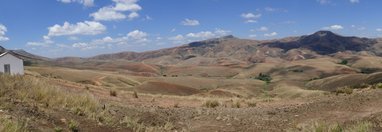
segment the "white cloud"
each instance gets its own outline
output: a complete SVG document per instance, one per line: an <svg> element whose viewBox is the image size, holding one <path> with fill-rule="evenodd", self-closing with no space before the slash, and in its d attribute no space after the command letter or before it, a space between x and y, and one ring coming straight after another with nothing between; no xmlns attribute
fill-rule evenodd
<svg viewBox="0 0 382 132"><path fill-rule="evenodd" d="M245 23L257 23L257 21L255 20L246 20Z"/></svg>
<svg viewBox="0 0 382 132"><path fill-rule="evenodd" d="M186 19L182 21L181 24L185 26L196 26L200 25L200 22L198 20L192 19Z"/></svg>
<svg viewBox="0 0 382 132"><path fill-rule="evenodd" d="M263 35L266 37L273 37L278 35L278 33L276 32L271 32L273 33L267 33Z"/></svg>
<svg viewBox="0 0 382 132"><path fill-rule="evenodd" d="M218 28L213 31L204 31L192 33L184 34L186 35L179 34L175 36L169 37L168 40L172 41L174 43L183 43L195 41L199 41L199 40L215 38L224 36L228 35L231 31L220 29Z"/></svg>
<svg viewBox="0 0 382 132"><path fill-rule="evenodd" d="M41 42L27 42L27 46L41 47L49 47L50 44L49 43Z"/></svg>
<svg viewBox="0 0 382 132"><path fill-rule="evenodd" d="M377 28L376 31L381 32L382 32L382 28Z"/></svg>
<svg viewBox="0 0 382 132"><path fill-rule="evenodd" d="M67 39L69 40L76 41L74 40L79 40L79 38L75 36L71 36Z"/></svg>
<svg viewBox="0 0 382 132"><path fill-rule="evenodd" d="M142 8L141 6L137 4L138 0L113 0L116 4L114 8L114 10L119 11L130 11L135 12L143 9Z"/></svg>
<svg viewBox="0 0 382 132"><path fill-rule="evenodd" d="M111 6L106 6L101 8L96 12L90 14L91 18L92 16L95 21L105 21L120 20L125 19L127 18L131 20L139 17L138 11L142 10L142 8L141 6L137 4L138 0L113 0L114 3L115 1L115 5ZM124 12L130 12L129 15L125 16Z"/></svg>
<svg viewBox="0 0 382 132"><path fill-rule="evenodd" d="M52 40L51 39L49 36L45 35L44 37L43 35L43 41L39 42L27 42L26 46L27 44L27 46L36 47L50 47L53 43L54 45L54 41Z"/></svg>
<svg viewBox="0 0 382 132"><path fill-rule="evenodd" d="M258 14L248 13L244 13L240 16L246 19L257 19L261 17L262 15L263 14Z"/></svg>
<svg viewBox="0 0 382 132"><path fill-rule="evenodd" d="M5 36L5 35L7 31L7 29L4 25L0 24L0 41L8 41L9 39L9 38Z"/></svg>
<svg viewBox="0 0 382 132"><path fill-rule="evenodd" d="M146 15L144 19L145 20L153 20L153 18L147 15Z"/></svg>
<svg viewBox="0 0 382 132"><path fill-rule="evenodd" d="M64 22L64 24L62 26L57 24L53 26L48 28L49 31L48 36L59 36L78 35L95 35L100 34L106 31L106 26L98 22L90 21L86 21L84 22L79 22L75 24L71 24L68 22Z"/></svg>
<svg viewBox="0 0 382 132"><path fill-rule="evenodd" d="M244 13L240 15L242 16L241 17L245 19L245 23L256 23L257 22L257 18L258 19L263 15L259 13L259 14L248 13Z"/></svg>
<svg viewBox="0 0 382 132"><path fill-rule="evenodd" d="M214 32L216 36L223 36L228 35L231 31L221 29L217 28L217 30L216 28Z"/></svg>
<svg viewBox="0 0 382 132"><path fill-rule="evenodd" d="M169 40L178 41L182 41L186 38L184 36L179 34L179 35L172 37L169 38Z"/></svg>
<svg viewBox="0 0 382 132"><path fill-rule="evenodd" d="M261 27L257 29L252 29L249 31L253 32L257 32L260 31L261 32L265 32L269 31L268 27L264 26Z"/></svg>
<svg viewBox="0 0 382 132"><path fill-rule="evenodd" d="M267 7L265 7L264 10L268 12L288 12L288 10L279 8Z"/></svg>
<svg viewBox="0 0 382 132"><path fill-rule="evenodd" d="M110 7L104 7L100 9L96 12L89 15L94 18L95 21L104 21L117 20L121 20L127 18L125 17L127 16L122 13L118 12L114 10Z"/></svg>
<svg viewBox="0 0 382 132"><path fill-rule="evenodd" d="M73 49L74 48L78 48L82 50L88 50L98 48L96 45L92 45L87 43L76 43L72 44Z"/></svg>
<svg viewBox="0 0 382 132"><path fill-rule="evenodd" d="M322 29L327 30L341 30L345 28L341 25L332 25L328 27L325 27Z"/></svg>
<svg viewBox="0 0 382 132"><path fill-rule="evenodd" d="M139 17L139 14L137 12L133 12L128 15L129 20L131 20Z"/></svg>
<svg viewBox="0 0 382 132"><path fill-rule="evenodd" d="M261 27L257 30L259 31L263 31L264 32L268 31L268 28L264 26L262 27Z"/></svg>
<svg viewBox="0 0 382 132"><path fill-rule="evenodd" d="M136 30L129 32L127 35L127 37L135 40L141 40L145 39L148 35L148 34L142 31L138 30Z"/></svg>
<svg viewBox="0 0 382 132"><path fill-rule="evenodd" d="M85 6L89 7L94 6L94 0L58 0L59 2L66 3L74 3L74 2L82 4Z"/></svg>
<svg viewBox="0 0 382 132"><path fill-rule="evenodd" d="M321 4L330 4L332 2L329 0L317 0L317 2L319 2Z"/></svg>
<svg viewBox="0 0 382 132"><path fill-rule="evenodd" d="M192 38L203 38L203 39L215 37L215 34L209 31L201 31L203 32L193 33L189 33L185 36Z"/></svg>
<svg viewBox="0 0 382 132"><path fill-rule="evenodd" d="M350 0L351 3L359 3L361 1L359 0Z"/></svg>

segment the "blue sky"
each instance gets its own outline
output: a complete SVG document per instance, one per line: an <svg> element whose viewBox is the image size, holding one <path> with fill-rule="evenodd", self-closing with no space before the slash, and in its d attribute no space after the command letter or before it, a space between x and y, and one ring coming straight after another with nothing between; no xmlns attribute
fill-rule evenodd
<svg viewBox="0 0 382 132"><path fill-rule="evenodd" d="M366 37L382 37L382 7L382 1L378 0L257 0L32 0L0 0L0 45L9 49L22 49L35 54L50 57L74 56L87 57L99 54L126 51L134 51L138 52L152 50L181 45L189 42L224 36L231 34L239 38L254 39L262 40L309 34L319 30L329 30L345 35L352 35Z"/></svg>

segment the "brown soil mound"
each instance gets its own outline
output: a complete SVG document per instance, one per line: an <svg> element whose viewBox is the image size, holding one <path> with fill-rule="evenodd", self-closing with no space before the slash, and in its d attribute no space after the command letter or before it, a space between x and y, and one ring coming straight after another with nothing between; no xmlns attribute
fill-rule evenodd
<svg viewBox="0 0 382 132"><path fill-rule="evenodd" d="M217 89L218 90L213 90L209 92L210 95L220 97L236 97L237 95L230 92Z"/></svg>
<svg viewBox="0 0 382 132"><path fill-rule="evenodd" d="M320 90L329 91L334 91L338 88L347 86L350 87L358 88L360 86L364 84L368 84L370 85L382 82L382 74L380 71L379 73L367 74L357 74L339 75L330 77L322 79L312 81L306 84L306 86L310 89Z"/></svg>
<svg viewBox="0 0 382 132"><path fill-rule="evenodd" d="M186 96L200 93L200 91L194 88L189 87L180 85L173 84L162 82L157 82L151 81L143 84L135 87L135 88L138 92L156 94L173 95Z"/></svg>

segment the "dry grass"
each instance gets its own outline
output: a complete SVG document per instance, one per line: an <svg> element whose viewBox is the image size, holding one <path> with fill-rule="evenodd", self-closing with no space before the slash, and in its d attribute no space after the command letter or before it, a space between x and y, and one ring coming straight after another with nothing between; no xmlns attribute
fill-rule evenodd
<svg viewBox="0 0 382 132"><path fill-rule="evenodd" d="M337 123L332 123L318 122L319 121L308 124L300 124L302 125L297 127L297 128L299 131L308 132L368 132L373 131L372 129L373 125L372 123L365 121L360 121L356 122L353 124L345 126ZM292 131L296 131L294 130L289 130Z"/></svg>
<svg viewBox="0 0 382 132"><path fill-rule="evenodd" d="M33 77L25 76L26 77L18 76L0 76L0 106L7 107L7 103L8 104L12 105L12 103L5 100L16 100L23 103L28 104L41 104L38 106L45 106L51 109L63 109L68 111L79 115L88 117L92 119L97 119L98 113L101 111L99 101L92 95L88 93L76 93L55 87L51 85L46 82Z"/></svg>
<svg viewBox="0 0 382 132"><path fill-rule="evenodd" d="M142 123L140 123L138 118L134 118L125 116L121 122L121 124L123 124L130 128L135 132L161 132L170 131L174 129L175 128L173 124L170 122L166 122L164 125L160 126L146 126Z"/></svg>
<svg viewBox="0 0 382 132"><path fill-rule="evenodd" d="M9 117L1 117L0 115L0 131L3 132L15 132L26 131L26 127L27 123L26 121L17 121L13 120Z"/></svg>
<svg viewBox="0 0 382 132"><path fill-rule="evenodd" d="M216 100L207 100L207 101L203 103L203 107L204 106L208 108L214 108L220 106L220 103Z"/></svg>
<svg viewBox="0 0 382 132"><path fill-rule="evenodd" d="M348 94L352 94L353 93L353 89L348 87L341 87L343 88L339 88L334 92L338 95L339 94L344 94L342 93Z"/></svg>
<svg viewBox="0 0 382 132"><path fill-rule="evenodd" d="M126 127L132 128L135 131L168 131L174 128L171 122L166 123L166 125L158 126L152 126L148 124L139 124L136 119L128 118L123 119L115 117L115 115L111 115L108 108L103 108L99 100L86 90L83 92L75 92L59 87L53 86L43 79L30 76L0 76L0 108L5 109L15 107L13 103L7 101L14 100L24 104L30 104L39 107L44 107L44 109L49 109L53 110L57 109L64 110L77 115L83 118L92 120L108 126L121 125L121 121L127 123ZM15 117L11 120L7 118L2 118L0 113L0 131L12 132L27 131L27 122L23 121L25 117ZM64 128L73 131L78 131L80 128L79 122L72 120ZM20 118L20 121L15 119Z"/></svg>

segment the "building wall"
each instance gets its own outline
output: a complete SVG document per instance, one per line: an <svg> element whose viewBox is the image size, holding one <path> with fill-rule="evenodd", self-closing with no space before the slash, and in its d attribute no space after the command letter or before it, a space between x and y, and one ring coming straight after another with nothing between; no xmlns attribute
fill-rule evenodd
<svg viewBox="0 0 382 132"><path fill-rule="evenodd" d="M10 54L7 54L1 57L0 58L0 73L4 73L4 65L6 64L10 64L11 70L11 75L23 75L24 73L24 71L23 60L20 59Z"/></svg>

